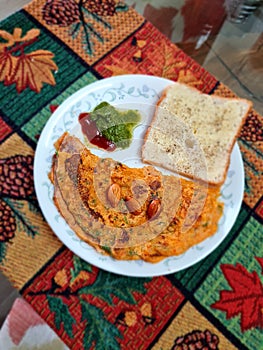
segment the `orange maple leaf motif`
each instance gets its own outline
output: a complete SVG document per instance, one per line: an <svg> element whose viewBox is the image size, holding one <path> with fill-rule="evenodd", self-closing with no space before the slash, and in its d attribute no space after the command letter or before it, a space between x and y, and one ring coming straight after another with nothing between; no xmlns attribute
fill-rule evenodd
<svg viewBox="0 0 263 350"><path fill-rule="evenodd" d="M250 273L240 263L235 266L228 264L224 264L220 266L232 290L224 290L220 292L220 300L219 300L210 306L226 313L227 320L241 314L241 328L242 332L256 327L263 328L263 285L257 273L254 271ZM263 271L263 258L257 258L257 259Z"/></svg>
<svg viewBox="0 0 263 350"><path fill-rule="evenodd" d="M0 44L0 81L3 81L6 86L13 84L16 84L17 93L20 93L28 87L32 90L38 93L41 91L44 83L54 86L56 83L52 71L56 71L58 68L53 60L54 56L52 52L45 50L39 50L28 53L25 53L25 48L33 44L37 39L40 33L39 29L33 29L28 31L25 36L22 36L22 30L19 28L15 28L12 34L2 30L0 30L0 37L6 41Z"/></svg>

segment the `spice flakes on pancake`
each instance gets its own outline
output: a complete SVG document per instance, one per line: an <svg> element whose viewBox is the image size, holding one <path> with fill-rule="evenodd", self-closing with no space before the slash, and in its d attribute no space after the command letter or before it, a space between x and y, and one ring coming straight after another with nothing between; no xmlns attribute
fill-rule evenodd
<svg viewBox="0 0 263 350"><path fill-rule="evenodd" d="M120 260L128 260L141 259L152 263L157 262L169 256L181 254L194 245L202 241L216 232L219 219L222 214L223 204L218 201L221 189L213 187L204 188L202 184L198 184L178 177L163 175L151 165L143 168L132 168L108 158L104 159L98 157L91 153L77 138L65 133L56 144L57 153L54 157L50 178L54 185L54 202L60 213L69 225L81 239L93 246L99 252Z"/></svg>
<svg viewBox="0 0 263 350"><path fill-rule="evenodd" d="M124 164L117 162L110 158L102 159L94 155L89 150L84 150L81 155L81 158L78 170L78 179L79 189L84 205L107 227L111 228L111 234L113 241L112 248L124 248L136 246L143 244L154 238L164 230L169 224L173 218L180 203L181 192L180 185L180 179L172 176L164 176L152 166L147 166L143 168L130 168ZM113 229L121 227L122 233L120 237L116 235ZM100 236L104 236L104 231Z"/></svg>

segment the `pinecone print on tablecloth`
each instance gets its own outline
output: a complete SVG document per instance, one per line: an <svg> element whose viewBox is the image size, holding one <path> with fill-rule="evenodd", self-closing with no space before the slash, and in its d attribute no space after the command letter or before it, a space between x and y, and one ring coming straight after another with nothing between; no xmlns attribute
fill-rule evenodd
<svg viewBox="0 0 263 350"><path fill-rule="evenodd" d="M47 24L52 25L58 25L62 27L65 27L70 25L80 20L80 15L79 6L77 2L73 0L65 0L67 1L59 0L48 0L44 6L42 12L43 10L43 18L46 22Z"/></svg>
<svg viewBox="0 0 263 350"><path fill-rule="evenodd" d="M202 331L198 330L194 330L194 331L183 336L177 338L175 341L174 345L171 350L195 350L199 349L206 350L218 350L219 339L217 335L213 334L208 330Z"/></svg>
<svg viewBox="0 0 263 350"><path fill-rule="evenodd" d="M245 123L242 128L240 133L240 137L247 141L252 141L254 142L259 141L263 141L263 124L257 115L252 112L251 112L246 119Z"/></svg>
<svg viewBox="0 0 263 350"><path fill-rule="evenodd" d="M87 0L86 2L85 0L84 6L87 10L98 15L99 16L112 16L115 14L116 10L116 1L114 0Z"/></svg>
<svg viewBox="0 0 263 350"><path fill-rule="evenodd" d="M0 197L6 197L20 199L24 199L31 195L34 189L33 184L33 156L27 156L17 155L4 159L0 159Z"/></svg>
<svg viewBox="0 0 263 350"><path fill-rule="evenodd" d="M73 40L79 40L81 41L84 52L89 55L93 55L95 43L104 43L106 33L114 28L111 20L114 15L121 12L128 12L130 7L123 2L118 0L69 0L65 1L61 0L47 0L42 8L42 17L45 22L50 25L56 25L62 27L68 27L68 34Z"/></svg>
<svg viewBox="0 0 263 350"><path fill-rule="evenodd" d="M38 227L32 224L23 209L25 208L34 213L38 212L38 207L34 193L33 174L33 157L30 155L15 155L0 160L0 265L6 257L7 245L11 243L16 234L16 231L22 231L32 238L38 233Z"/></svg>
<svg viewBox="0 0 263 350"><path fill-rule="evenodd" d="M31 156L16 155L8 158L0 159L0 194L1 198L25 199L32 194L34 188L33 185L33 157ZM2 199L0 199L0 242L8 242L14 237L16 229L16 224L15 215L9 205Z"/></svg>
<svg viewBox="0 0 263 350"><path fill-rule="evenodd" d="M16 223L14 214L12 210L8 205L7 203L0 199L0 242L7 242L12 239L15 235L16 227Z"/></svg>

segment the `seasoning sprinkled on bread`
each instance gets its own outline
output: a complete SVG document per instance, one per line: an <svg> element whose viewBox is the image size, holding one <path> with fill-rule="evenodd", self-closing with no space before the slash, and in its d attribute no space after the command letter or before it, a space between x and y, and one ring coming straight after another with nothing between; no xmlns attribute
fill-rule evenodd
<svg viewBox="0 0 263 350"><path fill-rule="evenodd" d="M144 162L157 165L187 177L204 181L212 185L221 185L225 180L230 161L230 156L239 132L247 116L252 105L250 101L244 99L232 98L226 98L205 94L196 89L180 83L174 83L166 89L157 104L154 117L146 133L142 151L142 158Z"/></svg>

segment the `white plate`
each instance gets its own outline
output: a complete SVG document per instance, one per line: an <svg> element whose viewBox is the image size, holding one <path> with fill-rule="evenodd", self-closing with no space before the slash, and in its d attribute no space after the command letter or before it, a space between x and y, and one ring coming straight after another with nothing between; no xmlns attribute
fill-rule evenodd
<svg viewBox="0 0 263 350"><path fill-rule="evenodd" d="M186 268L198 262L212 252L226 237L233 225L239 212L242 201L244 188L244 174L242 158L237 144L235 144L231 157L230 165L226 181L221 190L222 198L225 204L223 216L219 223L219 227L217 233L179 256L170 257L156 264L147 263L143 261L121 261L99 254L90 246L78 238L60 215L53 203L53 187L47 176L50 170L52 157L55 151L53 144L64 131L72 131L80 137L78 133L78 117L79 113L92 110L100 101L106 101L121 108L136 108L141 111L144 123L135 129L133 142L128 150L118 151L110 153L110 157L120 160L130 166L142 166L138 148L145 130L145 125L148 125L156 102L165 87L173 83L169 80L157 77L140 75L124 75L116 77L107 78L88 85L75 93L65 101L61 105L51 116L43 130L36 149L34 168L34 178L37 197L44 216L52 229L61 241L72 251L86 261L102 269L115 273L128 276L155 276L169 274ZM105 152L91 150L98 155L105 156Z"/></svg>

